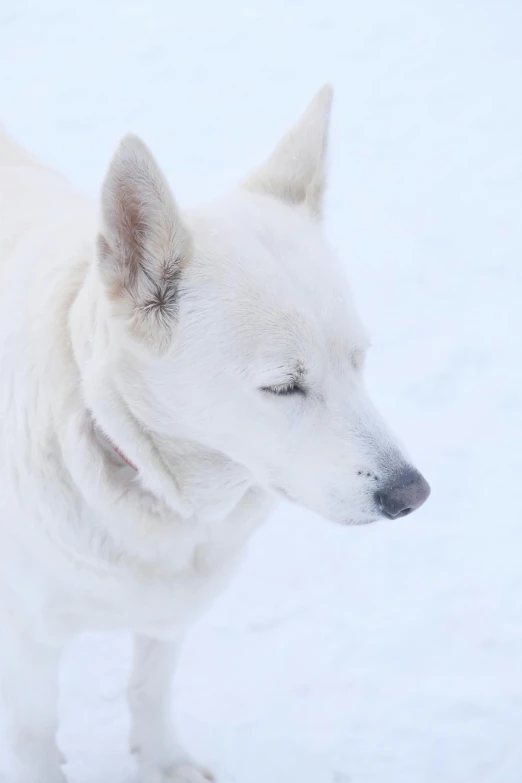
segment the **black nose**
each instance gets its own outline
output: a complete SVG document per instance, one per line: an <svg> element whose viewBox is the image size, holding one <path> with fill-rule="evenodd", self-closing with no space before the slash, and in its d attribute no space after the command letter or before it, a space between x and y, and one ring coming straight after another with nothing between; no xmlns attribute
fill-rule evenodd
<svg viewBox="0 0 522 783"><path fill-rule="evenodd" d="M431 490L429 484L419 472L412 468L408 468L396 476L383 488L376 492L375 499L382 513L389 518L396 518L405 516L420 507L428 498Z"/></svg>

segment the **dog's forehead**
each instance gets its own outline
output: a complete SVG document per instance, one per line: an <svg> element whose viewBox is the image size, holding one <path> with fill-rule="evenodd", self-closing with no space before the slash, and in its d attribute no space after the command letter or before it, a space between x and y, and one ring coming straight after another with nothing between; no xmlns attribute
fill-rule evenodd
<svg viewBox="0 0 522 783"><path fill-rule="evenodd" d="M290 288L293 301L296 297L309 298L311 303L323 300L340 303L348 290L347 282L335 254L326 239L319 223L305 211L279 202L271 198L239 193L222 200L189 215L189 223L195 242L195 260L198 274L223 286L237 285L261 292L272 289L282 290L287 295Z"/></svg>
<svg viewBox="0 0 522 783"><path fill-rule="evenodd" d="M364 343L366 339L363 327L354 306L346 277L318 222L305 211L278 202L273 199L239 193L190 216L190 225L194 238L194 283L212 291L218 304L243 318L246 312L251 323L262 329L270 325L272 332L279 327L291 340L297 335L311 335L318 331L326 339L338 345L347 339L352 343Z"/></svg>

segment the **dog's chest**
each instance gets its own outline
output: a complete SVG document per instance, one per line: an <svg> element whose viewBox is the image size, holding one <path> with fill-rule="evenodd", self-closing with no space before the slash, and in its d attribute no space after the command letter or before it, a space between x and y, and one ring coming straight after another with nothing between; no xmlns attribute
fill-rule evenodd
<svg viewBox="0 0 522 783"><path fill-rule="evenodd" d="M167 639L193 621L227 584L239 561L248 539L270 511L271 503L262 492L251 492L225 520L191 529L190 525L168 531L157 539L157 552L142 556L136 551L115 548L102 552L95 541L77 540L74 548L57 546L47 565L44 581L50 578L50 569L58 576L45 586L46 597L42 610L56 635L65 636L87 629L129 628L137 632ZM97 530L93 520L92 530Z"/></svg>

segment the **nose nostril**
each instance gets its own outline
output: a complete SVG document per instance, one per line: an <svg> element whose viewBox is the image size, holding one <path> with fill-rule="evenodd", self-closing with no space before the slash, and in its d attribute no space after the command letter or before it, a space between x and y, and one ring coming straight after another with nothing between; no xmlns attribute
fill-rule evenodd
<svg viewBox="0 0 522 783"><path fill-rule="evenodd" d="M377 493L376 498L381 512L387 517L391 519L397 519L408 515L414 511L414 509L410 507L402 508L398 508L392 503L381 493Z"/></svg>
<svg viewBox="0 0 522 783"><path fill-rule="evenodd" d="M376 502L382 514L391 519L401 518L410 514L421 506L427 499L430 493L430 487L422 475L412 468L408 468L393 479L395 480L375 493Z"/></svg>

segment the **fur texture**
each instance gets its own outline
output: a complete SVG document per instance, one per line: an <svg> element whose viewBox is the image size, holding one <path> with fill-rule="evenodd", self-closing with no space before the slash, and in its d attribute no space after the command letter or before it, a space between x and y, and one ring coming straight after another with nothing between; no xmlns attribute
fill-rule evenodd
<svg viewBox="0 0 522 783"><path fill-rule="evenodd" d="M0 512L0 680L12 755L10 780L19 783L61 783L65 780L56 743L58 665L62 644L80 630L123 627L136 633L135 663L129 690L133 748L137 754L142 783L204 783L211 775L193 763L177 742L168 720L168 693L177 651L189 624L228 581L248 539L282 495L342 524L363 524L383 515L397 516L419 506L429 492L422 476L412 471L365 392L362 371L369 340L354 307L342 270L323 233L321 217L326 177L326 154L332 90L325 86L265 164L224 197L200 209L182 215L154 158L140 139L128 135L115 153L101 191L100 212L58 175L39 164L6 135L0 133L0 394L2 505Z"/></svg>

